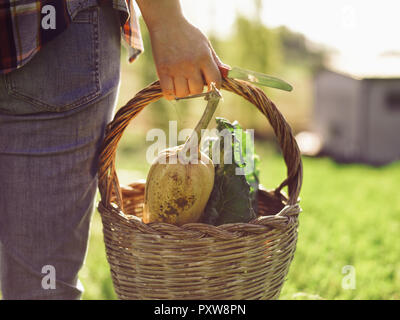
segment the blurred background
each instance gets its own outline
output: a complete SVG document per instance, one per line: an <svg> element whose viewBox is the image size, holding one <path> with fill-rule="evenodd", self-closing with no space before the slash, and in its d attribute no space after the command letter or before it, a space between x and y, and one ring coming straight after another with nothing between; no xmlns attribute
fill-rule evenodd
<svg viewBox="0 0 400 320"><path fill-rule="evenodd" d="M303 154L304 180L300 202L302 209L297 250L281 295L281 299L400 299L400 242L398 236L400 229L400 198L398 189L400 174L400 46L396 31L400 30L398 15L400 4L397 0L368 1L346 0L327 1L307 0L300 1L240 0L184 0L182 4L186 17L207 35L219 56L227 64L266 73L284 79L295 87L291 93L267 88L263 89L283 114L293 129ZM146 162L146 148L154 142L146 142L146 132L153 127L168 130L168 119L177 121L178 129L193 128L204 108L204 101L198 100L175 102L159 101L146 108L128 127L119 145L117 160L119 178L123 185L146 177L150 165ZM268 188L276 188L285 177L286 169L269 124L254 107L237 96L223 92L224 101L219 106L216 116L239 121L244 128L255 129L256 152L261 158L260 176L262 184ZM90 243L86 263L79 276L85 287L84 299L115 299L109 268L105 257L101 220L96 210L92 224ZM125 49L122 52L122 75L118 106L122 106L146 85L157 79L147 29L141 19L141 28L146 51L132 64L128 64Z"/></svg>

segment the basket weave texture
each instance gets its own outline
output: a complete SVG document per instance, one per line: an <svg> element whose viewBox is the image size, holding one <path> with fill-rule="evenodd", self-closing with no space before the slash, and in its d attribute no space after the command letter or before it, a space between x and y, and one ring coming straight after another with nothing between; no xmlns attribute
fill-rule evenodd
<svg viewBox="0 0 400 320"><path fill-rule="evenodd" d="M179 226L158 222L144 224L141 220L145 186L143 181L134 182L128 186L122 188L118 181L115 164L116 148L125 128L145 106L161 98L162 94L159 82L155 82L142 90L115 114L114 119L107 127L99 162L99 187L101 198L98 207L102 220L107 259L109 263L114 287L119 299L187 299L196 300L227 299L231 300L278 299L295 252L298 232L298 217L301 210L298 201L302 180L302 164L299 150L290 127L274 104L268 98L262 90L244 81L225 78L222 84L222 89L238 94L256 106L269 121L280 145L287 169L287 178L275 189L271 191L260 189L258 196L258 217L248 223L236 223L217 226L200 223L192 223ZM282 189L288 186L288 197L282 193Z"/></svg>

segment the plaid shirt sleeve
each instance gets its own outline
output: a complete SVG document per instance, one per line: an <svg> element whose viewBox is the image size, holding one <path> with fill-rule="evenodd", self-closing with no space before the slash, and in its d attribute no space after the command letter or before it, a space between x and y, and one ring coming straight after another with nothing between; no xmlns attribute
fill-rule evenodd
<svg viewBox="0 0 400 320"><path fill-rule="evenodd" d="M121 14L120 16L121 24L121 32L122 38L127 47L129 51L129 62L133 62L139 54L144 51L143 42L141 35L138 18L136 12L134 5L134 1L130 0L97 0L101 4L110 5L111 1L114 9L119 10Z"/></svg>
<svg viewBox="0 0 400 320"><path fill-rule="evenodd" d="M71 21L78 12L94 5L109 5L120 12L121 30L121 36L129 50L129 61L133 62L138 55L143 51L143 45L138 20L132 0L48 0L44 1L34 0L17 1L15 0L0 0L0 73L7 73L19 68L28 62L43 46L65 30L69 25ZM49 4L54 9L56 28L42 28L42 20L49 12Z"/></svg>

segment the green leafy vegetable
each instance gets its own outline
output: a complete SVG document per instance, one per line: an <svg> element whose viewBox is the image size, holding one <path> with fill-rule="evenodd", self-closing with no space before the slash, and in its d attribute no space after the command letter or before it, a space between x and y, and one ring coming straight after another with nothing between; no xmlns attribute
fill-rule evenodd
<svg viewBox="0 0 400 320"><path fill-rule="evenodd" d="M253 137L248 131L244 131L237 121L231 123L227 120L223 118L216 118L218 134L218 138L208 139L208 151L215 164L215 175L214 186L202 218L202 222L214 225L219 225L227 223L247 222L256 217L257 205L257 193L259 186L259 172L257 168L259 160L254 151Z"/></svg>

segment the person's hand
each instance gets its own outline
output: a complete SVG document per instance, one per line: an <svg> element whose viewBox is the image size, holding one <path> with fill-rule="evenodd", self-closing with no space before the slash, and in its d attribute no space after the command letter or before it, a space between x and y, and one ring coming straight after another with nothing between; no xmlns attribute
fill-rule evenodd
<svg viewBox="0 0 400 320"><path fill-rule="evenodd" d="M175 97L182 97L203 92L204 85L210 85L213 81L219 89L221 85L221 74L217 66L222 64L205 35L199 30L185 20L168 28L155 29L151 33L151 39L153 55L162 90L166 99L171 99Z"/></svg>
<svg viewBox="0 0 400 320"><path fill-rule="evenodd" d="M211 82L215 83L218 89L221 85L221 74L219 68L230 68L222 63L214 51L208 39L201 31L186 20L180 11L179 1L167 0L171 2L166 3L162 15L158 12L151 11L149 8L151 1L140 3L142 14L149 12L146 17L144 17L149 30L154 60L157 72L164 95L167 99L172 99L176 97L182 97L203 92L204 86L210 87ZM158 5L164 1L159 1Z"/></svg>

